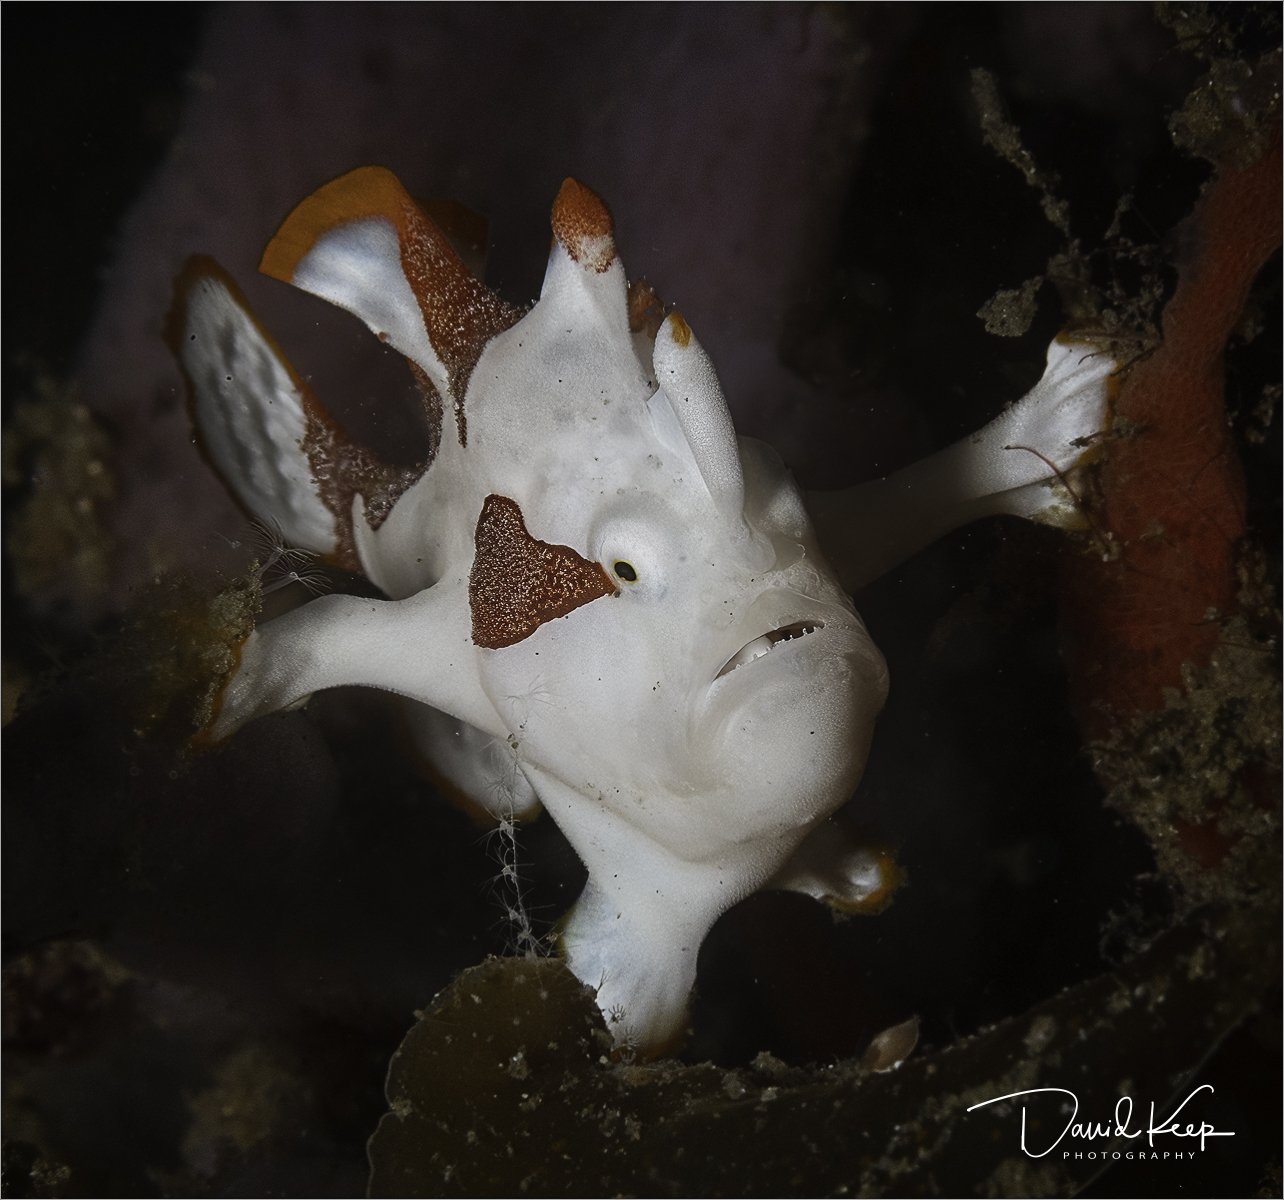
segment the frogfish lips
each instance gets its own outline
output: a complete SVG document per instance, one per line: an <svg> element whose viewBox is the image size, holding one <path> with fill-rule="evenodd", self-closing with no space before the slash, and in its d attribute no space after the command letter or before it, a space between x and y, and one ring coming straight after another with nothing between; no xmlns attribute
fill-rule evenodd
<svg viewBox="0 0 1284 1200"><path fill-rule="evenodd" d="M717 673L714 679L722 679L738 669L770 654L774 647L813 634L824 627L824 622L819 620L808 620L795 622L772 629L752 639L728 658Z"/></svg>

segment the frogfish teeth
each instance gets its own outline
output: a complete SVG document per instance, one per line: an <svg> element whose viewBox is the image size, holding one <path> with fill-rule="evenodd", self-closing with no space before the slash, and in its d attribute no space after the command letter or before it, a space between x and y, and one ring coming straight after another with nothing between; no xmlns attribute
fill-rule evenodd
<svg viewBox="0 0 1284 1200"><path fill-rule="evenodd" d="M287 541L366 575L387 600L331 594L263 625L245 641L209 734L224 739L246 722L338 685L367 685L403 695L415 738L442 778L500 821L544 805L583 860L589 880L562 927L561 948L620 1036L651 1052L681 1036L701 942L719 914L760 887L788 887L854 902L879 888L877 860L830 841L825 821L856 788L887 687L885 664L821 549L797 485L767 445L737 437L713 365L680 315L646 322L654 294L628 285L605 204L586 186L567 179L552 206L553 244L539 299L527 312L508 305L467 272L448 240L386 169L363 167L329 183L294 209L263 254L262 270L348 310L405 357L421 391L431 446L417 468L392 467L346 437L253 318L232 281L210 260L192 260L182 278L170 329L205 452L248 511L278 525ZM931 472L938 511L927 521L899 486L841 492L825 507L839 545L862 544L851 518L876 523L899 555L979 511L1051 509L1050 468L988 471L1006 426ZM1100 361L1044 383L1032 407L1074 409L1053 431L1057 442L1095 434L1104 424L1105 391Z"/></svg>

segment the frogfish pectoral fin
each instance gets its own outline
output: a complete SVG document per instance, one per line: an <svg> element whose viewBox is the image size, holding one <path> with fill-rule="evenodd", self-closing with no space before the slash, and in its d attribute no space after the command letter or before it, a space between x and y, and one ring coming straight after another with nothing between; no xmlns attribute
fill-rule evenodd
<svg viewBox="0 0 1284 1200"><path fill-rule="evenodd" d="M808 504L823 546L849 591L858 589L951 530L980 517L1008 514L1069 528L1083 526L1079 501L1067 481L1072 473L1092 462L1109 430L1117 364L1107 351L1089 342L1062 337L1049 345L1043 375L1028 393L976 433L889 476L842 490L809 493Z"/></svg>
<svg viewBox="0 0 1284 1200"><path fill-rule="evenodd" d="M390 691L436 708L495 737L506 734L472 671L461 669L461 662L471 653L465 581L448 579L401 601L383 601L347 595L323 596L256 629L241 647L240 661L218 701L208 740L221 741L252 719L296 706L318 691L339 686L363 686Z"/></svg>

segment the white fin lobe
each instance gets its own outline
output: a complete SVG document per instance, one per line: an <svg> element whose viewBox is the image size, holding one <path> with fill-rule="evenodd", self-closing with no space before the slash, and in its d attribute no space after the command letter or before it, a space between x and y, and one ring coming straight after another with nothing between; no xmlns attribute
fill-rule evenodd
<svg viewBox="0 0 1284 1200"><path fill-rule="evenodd" d="M174 348L188 381L194 421L207 456L243 506L253 515L280 528L284 541L321 554L333 554L339 544L336 518L323 501L303 445L308 426L305 392L289 365L261 331L231 283L213 263L194 264L186 274L171 329Z"/></svg>
<svg viewBox="0 0 1284 1200"><path fill-rule="evenodd" d="M708 490L723 517L738 525L743 523L744 483L735 428L713 365L685 321L676 311L668 315L655 337L654 366L658 383L667 395Z"/></svg>

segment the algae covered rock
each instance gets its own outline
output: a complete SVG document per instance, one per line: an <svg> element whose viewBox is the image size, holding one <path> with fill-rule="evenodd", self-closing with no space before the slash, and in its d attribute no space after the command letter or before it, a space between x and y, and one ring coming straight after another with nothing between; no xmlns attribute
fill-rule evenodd
<svg viewBox="0 0 1284 1200"><path fill-rule="evenodd" d="M1153 1169L1134 1130L1089 1142L1071 1132L1065 1099L1072 1093L1080 1121L1109 1121L1121 1096L1131 1096L1140 1115L1153 1103L1161 1117L1179 1107L1206 1052L1257 1007L1262 986L1278 971L1278 960L1263 951L1266 914L1216 908L1190 916L1125 965L1055 995L1028 1012L884 1072L853 1060L813 1068L789 1067L767 1054L731 1071L708 1064L612 1062L607 1053L611 1040L591 996L558 960L494 959L464 972L422 1015L392 1060L386 1091L390 1107L369 1144L372 1196L1064 1195L1075 1193L1106 1167ZM1224 1128L1235 1114L1202 1088L1186 1115ZM1190 1150L1191 1141L1168 1135L1149 1154ZM992 1103L1024 1091L1032 1093L1023 1117L1022 1102Z"/></svg>
<svg viewBox="0 0 1284 1200"><path fill-rule="evenodd" d="M387 1086L390 1110L382 1119L369 1145L372 1195L483 1194L558 1190L579 1173L578 1119L597 1061L610 1042L593 997L559 961L493 959L468 970L432 1003L392 1057Z"/></svg>

